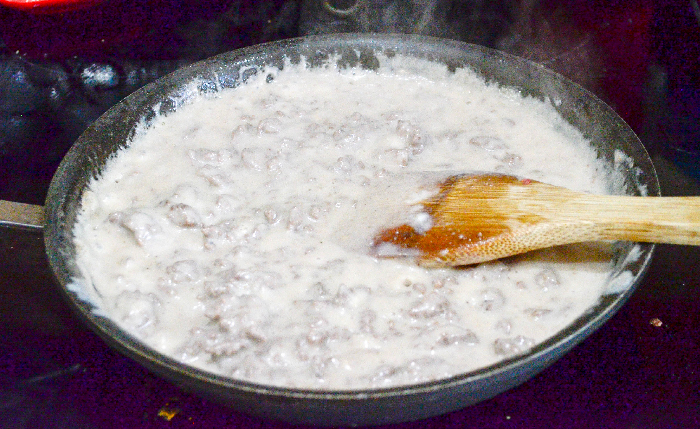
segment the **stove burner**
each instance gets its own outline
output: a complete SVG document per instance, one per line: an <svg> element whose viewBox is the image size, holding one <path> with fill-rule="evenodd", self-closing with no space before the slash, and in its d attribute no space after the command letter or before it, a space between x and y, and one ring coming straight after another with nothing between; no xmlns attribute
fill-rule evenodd
<svg viewBox="0 0 700 429"><path fill-rule="evenodd" d="M468 2L451 0L306 0L303 4L299 31L304 34L320 34L338 32L376 32L421 34L454 39L494 47L510 26L515 22L517 10L515 3L511 1L473 0Z"/></svg>

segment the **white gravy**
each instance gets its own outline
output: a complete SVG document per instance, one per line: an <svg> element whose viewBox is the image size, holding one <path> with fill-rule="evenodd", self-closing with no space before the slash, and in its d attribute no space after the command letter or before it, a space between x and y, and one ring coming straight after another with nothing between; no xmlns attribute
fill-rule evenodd
<svg viewBox="0 0 700 429"><path fill-rule="evenodd" d="M598 301L609 278L611 266L608 246L570 246L463 269L424 269L407 260L374 258L367 250L372 232L389 219L384 195L395 194L387 181L425 172L484 171L504 172L592 193L610 193L610 176L585 139L559 116L550 104L524 97L514 91L486 84L468 70L449 73L442 65L386 58L379 71L318 69L289 65L282 71L268 69L237 88L205 96L154 122L113 158L84 195L75 234L78 263L101 311L148 345L187 364L238 379L278 386L318 389L355 389L395 386L438 379L479 369L523 352L566 327Z"/></svg>

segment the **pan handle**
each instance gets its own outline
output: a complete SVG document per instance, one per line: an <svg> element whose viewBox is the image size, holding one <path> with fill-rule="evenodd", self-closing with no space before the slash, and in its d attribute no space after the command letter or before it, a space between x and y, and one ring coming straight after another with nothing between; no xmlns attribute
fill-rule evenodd
<svg viewBox="0 0 700 429"><path fill-rule="evenodd" d="M43 206L37 205L13 202L0 200L0 226L6 226L30 229L43 229L46 221L45 211Z"/></svg>

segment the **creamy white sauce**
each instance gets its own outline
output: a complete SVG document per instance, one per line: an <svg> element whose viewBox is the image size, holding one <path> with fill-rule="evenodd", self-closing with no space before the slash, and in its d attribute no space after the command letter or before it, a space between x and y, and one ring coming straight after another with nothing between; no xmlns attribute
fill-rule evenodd
<svg viewBox="0 0 700 429"><path fill-rule="evenodd" d="M551 105L481 81L468 70L450 74L443 65L385 58L379 71L318 69L287 65L283 71L267 70L238 88L199 98L143 130L108 165L83 196L82 211L74 230L78 263L101 311L153 348L193 366L235 378L279 386L321 389L351 389L392 386L432 380L478 369L523 351L559 332L599 300L611 270L608 246L570 246L463 269L423 269L406 260L374 258L367 250L373 231L396 218L398 203L424 194L407 192L414 177L449 174L456 171L498 171L593 193L610 193L610 175L586 140L560 117Z"/></svg>

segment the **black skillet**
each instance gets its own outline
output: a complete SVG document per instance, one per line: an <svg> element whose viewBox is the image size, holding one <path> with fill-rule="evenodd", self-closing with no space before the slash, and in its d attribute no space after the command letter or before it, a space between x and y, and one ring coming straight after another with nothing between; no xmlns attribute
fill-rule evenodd
<svg viewBox="0 0 700 429"><path fill-rule="evenodd" d="M647 244L617 243L614 273L610 281L617 283L616 292L604 296L600 303L564 330L526 353L480 370L429 383L392 388L348 391L322 391L289 389L256 384L227 378L189 367L154 351L99 314L99 309L83 299L86 295L74 259L75 250L71 233L83 191L91 178L99 174L106 160L129 141L137 125L146 124L157 114L169 112L191 99L191 88L198 92L213 92L236 87L261 66L282 67L286 60L297 62L303 56L315 67L334 60L344 67L378 68L377 53L417 57L446 64L450 70L469 67L491 82L518 89L523 95L550 100L563 117L589 138L601 159L623 172L629 195L659 195L657 176L648 154L629 126L607 105L579 86L537 64L494 50L459 42L412 35L361 35L345 34L291 39L235 50L183 68L137 91L109 110L86 130L69 151L53 177L44 207L0 202L0 223L43 227L47 255L60 287L74 309L92 329L111 346L161 376L186 389L250 414L297 423L325 425L359 425L393 423L414 420L449 412L485 400L526 381L551 364L607 321L625 302L639 283L649 264L654 246Z"/></svg>

